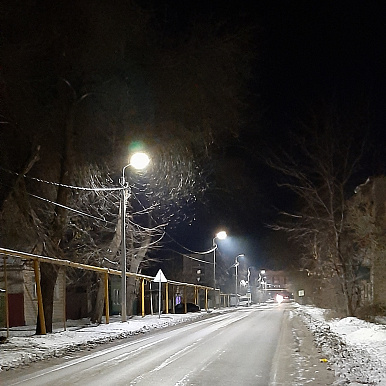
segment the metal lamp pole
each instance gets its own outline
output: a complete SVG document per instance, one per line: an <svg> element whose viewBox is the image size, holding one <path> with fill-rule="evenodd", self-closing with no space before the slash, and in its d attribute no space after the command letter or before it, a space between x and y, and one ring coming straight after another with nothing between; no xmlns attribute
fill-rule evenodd
<svg viewBox="0 0 386 386"><path fill-rule="evenodd" d="M125 175L125 169L130 165L126 165L122 170L122 176L121 183L122 187L121 196L121 271L122 275L121 280L121 321L126 323L127 319L127 309L126 280L126 273L127 269L126 260L126 220L126 190L129 188L126 186Z"/></svg>
<svg viewBox="0 0 386 386"><path fill-rule="evenodd" d="M240 257L244 257L246 255L242 254L240 254L235 257L235 287L236 301L236 305L238 304L238 300L237 296L238 290L238 269L239 263L237 259Z"/></svg>
<svg viewBox="0 0 386 386"><path fill-rule="evenodd" d="M254 268L252 267L248 267L247 271L248 275L247 280L248 278L248 285L247 289L248 293L248 306L252 299L251 287L250 280L251 272L251 268Z"/></svg>
<svg viewBox="0 0 386 386"><path fill-rule="evenodd" d="M223 240L227 237L227 233L225 231L221 231L216 234L212 241L213 249L213 282L214 290L216 290L216 250L218 246L217 245L215 241L217 239Z"/></svg>
<svg viewBox="0 0 386 386"><path fill-rule="evenodd" d="M216 237L214 237L213 240L213 285L214 291L216 288L216 254L217 244L215 242Z"/></svg>
<svg viewBox="0 0 386 386"><path fill-rule="evenodd" d="M127 306L126 283L126 274L127 270L126 259L126 201L126 192L128 192L129 187L126 183L125 176L125 171L127 167L131 166L138 170L143 169L147 166L150 161L149 157L144 153L134 153L130 159L130 163L124 167L123 166L122 172L121 183L122 187L121 196L121 260L121 276L122 274L121 283L121 321L126 323L127 319Z"/></svg>

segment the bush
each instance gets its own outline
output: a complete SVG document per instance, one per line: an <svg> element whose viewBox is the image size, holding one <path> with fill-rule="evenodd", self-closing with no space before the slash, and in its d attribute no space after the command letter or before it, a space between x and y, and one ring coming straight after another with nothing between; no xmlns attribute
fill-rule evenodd
<svg viewBox="0 0 386 386"><path fill-rule="evenodd" d="M375 318L381 316L386 316L386 306L382 304L368 304L361 307L357 310L356 316L361 319L371 322L375 322Z"/></svg>

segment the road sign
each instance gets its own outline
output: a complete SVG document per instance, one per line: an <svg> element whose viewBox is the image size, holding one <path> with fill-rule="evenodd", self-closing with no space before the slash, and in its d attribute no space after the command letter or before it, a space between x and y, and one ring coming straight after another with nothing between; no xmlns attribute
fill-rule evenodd
<svg viewBox="0 0 386 386"><path fill-rule="evenodd" d="M153 282L164 283L168 282L167 281L167 280L161 269L160 268L157 274L153 280Z"/></svg>
<svg viewBox="0 0 386 386"><path fill-rule="evenodd" d="M161 289L162 283L166 283L168 281L160 268L157 274L153 280L153 282L157 282L159 283L158 288L159 289L158 298L159 305L158 306L158 315L160 319L161 311Z"/></svg>

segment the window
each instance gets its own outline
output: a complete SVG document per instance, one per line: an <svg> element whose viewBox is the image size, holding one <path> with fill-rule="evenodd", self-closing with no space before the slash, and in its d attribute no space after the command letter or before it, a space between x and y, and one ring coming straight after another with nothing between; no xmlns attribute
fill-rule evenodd
<svg viewBox="0 0 386 386"><path fill-rule="evenodd" d="M119 305L120 303L120 290L118 289L114 289L113 292L112 296L112 300L114 305Z"/></svg>
<svg viewBox="0 0 386 386"><path fill-rule="evenodd" d="M59 300L60 296L59 286L60 284L58 279L57 281L54 290L54 300ZM34 283L32 293L33 299L37 299L37 287L36 283Z"/></svg>

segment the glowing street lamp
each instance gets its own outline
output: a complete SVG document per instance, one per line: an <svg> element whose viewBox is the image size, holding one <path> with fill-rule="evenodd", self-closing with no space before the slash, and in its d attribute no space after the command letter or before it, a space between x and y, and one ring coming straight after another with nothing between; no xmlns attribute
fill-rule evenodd
<svg viewBox="0 0 386 386"><path fill-rule="evenodd" d="M126 226L125 222L126 214L126 198L129 187L125 179L125 172L126 168L130 166L137 170L141 170L146 168L150 161L150 160L147 154L142 152L137 152L131 156L129 164L123 167L122 171L121 186L122 184L121 197L121 272L122 276L121 289L121 321L126 323L127 319L127 313L126 306L127 302L126 289L126 273L127 269L126 262Z"/></svg>
<svg viewBox="0 0 386 386"><path fill-rule="evenodd" d="M131 156L129 165L126 166L131 166L137 170L141 170L146 168L150 162L150 159L146 153L140 152L136 152L138 153L135 153ZM123 177L124 179L124 174Z"/></svg>
<svg viewBox="0 0 386 386"><path fill-rule="evenodd" d="M215 241L217 239L222 240L226 239L227 235L228 234L224 231L219 231L213 239L213 286L215 291L216 289L216 250L218 247Z"/></svg>
<svg viewBox="0 0 386 386"><path fill-rule="evenodd" d="M251 286L250 281L251 273L251 269L255 267L251 266L247 268L247 280L248 286L247 290L248 296L248 305L249 307L250 303L252 300Z"/></svg>
<svg viewBox="0 0 386 386"><path fill-rule="evenodd" d="M246 255L244 254L240 254L235 257L235 265L234 263L235 269L235 285L236 303L237 306L238 300L237 296L238 290L238 268L239 264L238 259L239 257L243 257Z"/></svg>

